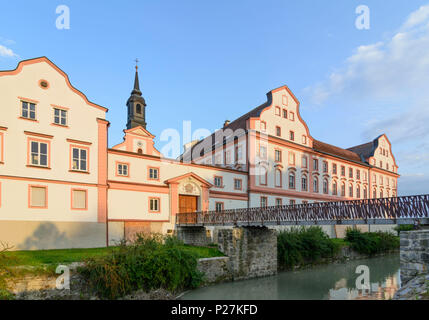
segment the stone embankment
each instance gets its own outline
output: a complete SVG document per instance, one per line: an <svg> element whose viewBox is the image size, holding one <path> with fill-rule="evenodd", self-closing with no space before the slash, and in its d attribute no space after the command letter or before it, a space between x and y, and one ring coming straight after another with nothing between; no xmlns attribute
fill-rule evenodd
<svg viewBox="0 0 429 320"><path fill-rule="evenodd" d="M400 237L401 250L400 254L402 287L395 295L394 300L417 300L422 299L429 300L429 230L420 230L418 231L401 232Z"/></svg>

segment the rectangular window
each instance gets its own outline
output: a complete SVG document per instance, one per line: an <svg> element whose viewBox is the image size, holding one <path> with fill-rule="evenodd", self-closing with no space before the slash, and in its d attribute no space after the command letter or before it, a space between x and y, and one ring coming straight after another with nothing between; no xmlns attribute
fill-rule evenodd
<svg viewBox="0 0 429 320"><path fill-rule="evenodd" d="M267 185L267 171L265 167L261 166L259 168L260 173L259 171L259 179L260 185Z"/></svg>
<svg viewBox="0 0 429 320"><path fill-rule="evenodd" d="M281 108L280 107L276 107L275 110L275 115L277 116L281 116Z"/></svg>
<svg viewBox="0 0 429 320"><path fill-rule="evenodd" d="M294 206L296 203L296 201L294 200L290 200L290 205Z"/></svg>
<svg viewBox="0 0 429 320"><path fill-rule="evenodd" d="M49 163L49 145L47 142L43 142L34 140L29 140L30 146L30 163L28 164L35 166L48 167Z"/></svg>
<svg viewBox="0 0 429 320"><path fill-rule="evenodd" d="M67 126L67 111L62 109L59 109L55 108L54 111L54 123L58 125Z"/></svg>
<svg viewBox="0 0 429 320"><path fill-rule="evenodd" d="M319 169L319 160L317 159L313 159L313 169L314 171L318 171Z"/></svg>
<svg viewBox="0 0 429 320"><path fill-rule="evenodd" d="M22 105L21 114L22 118L24 118L32 120L36 120L36 104L24 101L21 101Z"/></svg>
<svg viewBox="0 0 429 320"><path fill-rule="evenodd" d="M289 119L292 121L296 120L295 119L294 113L293 112L289 112Z"/></svg>
<svg viewBox="0 0 429 320"><path fill-rule="evenodd" d="M214 179L214 183L215 187L222 188L223 186L223 178L218 176L215 176Z"/></svg>
<svg viewBox="0 0 429 320"><path fill-rule="evenodd" d="M149 176L149 180L159 180L159 168L157 168L149 167Z"/></svg>
<svg viewBox="0 0 429 320"><path fill-rule="evenodd" d="M243 160L242 159L242 148L241 146L237 146L235 149L236 162L239 161Z"/></svg>
<svg viewBox="0 0 429 320"><path fill-rule="evenodd" d="M266 159L267 157L267 148L264 146L260 146L260 158L262 159Z"/></svg>
<svg viewBox="0 0 429 320"><path fill-rule="evenodd" d="M262 208L266 208L268 204L268 200L267 197L261 197L260 200L261 206Z"/></svg>
<svg viewBox="0 0 429 320"><path fill-rule="evenodd" d="M329 162L325 161L323 163L323 171L324 173L328 173L329 169L328 171L329 167L328 169L328 163Z"/></svg>
<svg viewBox="0 0 429 320"><path fill-rule="evenodd" d="M3 164L4 162L4 133L0 131L0 164ZM1 131L1 127L0 129Z"/></svg>
<svg viewBox="0 0 429 320"><path fill-rule="evenodd" d="M302 137L302 144L307 144L307 138L304 134Z"/></svg>
<svg viewBox="0 0 429 320"><path fill-rule="evenodd" d="M47 198L47 187L43 186L29 186L29 207L32 208L47 208L47 203L48 199Z"/></svg>
<svg viewBox="0 0 429 320"><path fill-rule="evenodd" d="M360 179L360 170L357 170L356 173L356 177L359 181Z"/></svg>
<svg viewBox="0 0 429 320"><path fill-rule="evenodd" d="M227 151L226 153L226 157L225 162L227 164L232 164L231 157L231 151Z"/></svg>
<svg viewBox="0 0 429 320"><path fill-rule="evenodd" d="M283 109L283 118L286 119L288 118L287 111L286 109Z"/></svg>
<svg viewBox="0 0 429 320"><path fill-rule="evenodd" d="M293 141L295 140L294 131L290 131L290 140Z"/></svg>
<svg viewBox="0 0 429 320"><path fill-rule="evenodd" d="M336 175L337 173L337 164L333 164L333 174Z"/></svg>
<svg viewBox="0 0 429 320"><path fill-rule="evenodd" d="M72 200L71 198L72 205L72 210L86 210L88 209L87 205L87 190L72 189Z"/></svg>
<svg viewBox="0 0 429 320"><path fill-rule="evenodd" d="M260 125L261 129L261 131L265 132L266 130L266 122L262 121L261 121Z"/></svg>
<svg viewBox="0 0 429 320"><path fill-rule="evenodd" d="M353 168L349 168L349 178L351 178L352 180L353 176Z"/></svg>
<svg viewBox="0 0 429 320"><path fill-rule="evenodd" d="M89 150L88 148L78 147L72 147L72 166L71 170L76 171L88 172L88 156Z"/></svg>
<svg viewBox="0 0 429 320"><path fill-rule="evenodd" d="M308 161L306 156L303 156L302 159L302 166L303 168L307 168L308 163L306 162Z"/></svg>
<svg viewBox="0 0 429 320"><path fill-rule="evenodd" d="M224 203L222 202L216 202L215 205L215 210L216 212L220 212L224 211Z"/></svg>
<svg viewBox="0 0 429 320"><path fill-rule="evenodd" d="M277 126L276 129L276 135L279 137L281 137L281 128Z"/></svg>
<svg viewBox="0 0 429 320"><path fill-rule="evenodd" d="M289 152L289 164L291 165L295 165L295 154L293 152Z"/></svg>
<svg viewBox="0 0 429 320"><path fill-rule="evenodd" d="M242 180L240 179L234 179L234 189L237 190L242 190Z"/></svg>
<svg viewBox="0 0 429 320"><path fill-rule="evenodd" d="M152 213L159 213L160 211L160 198L149 198L149 212Z"/></svg>
<svg viewBox="0 0 429 320"><path fill-rule="evenodd" d="M345 166L341 166L341 176L345 176Z"/></svg>
<svg viewBox="0 0 429 320"><path fill-rule="evenodd" d="M282 160L282 152L279 150L275 150L275 162L281 162Z"/></svg>
<svg viewBox="0 0 429 320"><path fill-rule="evenodd" d="M276 198L276 206L278 207L282 206L282 199L280 198Z"/></svg>
<svg viewBox="0 0 429 320"><path fill-rule="evenodd" d="M118 163L117 166L117 176L123 176L128 177L129 175L129 165L124 163Z"/></svg>

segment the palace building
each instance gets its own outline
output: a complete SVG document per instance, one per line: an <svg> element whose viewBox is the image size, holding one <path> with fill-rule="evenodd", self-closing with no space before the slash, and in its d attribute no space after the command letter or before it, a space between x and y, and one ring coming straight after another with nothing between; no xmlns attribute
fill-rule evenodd
<svg viewBox="0 0 429 320"><path fill-rule="evenodd" d="M387 136L383 135L365 144L347 149L339 148L314 139L299 113L299 101L286 86L270 91L266 102L232 122L227 121L222 128L205 139L188 143L179 159L166 159L154 146L154 136L146 128L146 102L140 89L137 69L135 75L134 87L127 102L128 119L123 142L110 148L108 142L109 123L106 119L107 108L89 101L86 96L72 85L67 74L45 57L20 62L14 71L0 71L0 241L14 245L16 249L40 249L102 247L141 232L173 233L176 215L181 212L216 211L240 208L273 206L356 199L393 197L397 195L398 168Z"/></svg>

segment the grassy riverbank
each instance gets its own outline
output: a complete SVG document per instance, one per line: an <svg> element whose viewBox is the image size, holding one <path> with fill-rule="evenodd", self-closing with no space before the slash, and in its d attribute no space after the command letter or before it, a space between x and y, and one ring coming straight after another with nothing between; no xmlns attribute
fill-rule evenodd
<svg viewBox="0 0 429 320"><path fill-rule="evenodd" d="M191 288L199 284L200 275L196 271L196 261L201 258L210 258L224 255L215 247L194 247L185 245L174 238L153 235L146 237L139 237L135 243L106 248L27 251L4 251L0 250L0 300L12 298L11 294L7 291L7 281L24 277L24 276L55 275L55 270L58 265L66 265L76 262L85 262L85 266L79 269L93 291L105 298L117 298L138 289L154 289L163 288L174 291L184 288Z"/></svg>
<svg viewBox="0 0 429 320"><path fill-rule="evenodd" d="M348 229L346 235L346 239L330 239L328 235L319 227L312 227L308 228L294 228L290 230L279 233L278 238L278 258L279 268L284 270L330 262L340 259L339 255L342 249L347 247L360 254L370 256L378 254L390 252L399 249L400 244L398 237L391 233L384 232L364 233L358 230Z"/></svg>

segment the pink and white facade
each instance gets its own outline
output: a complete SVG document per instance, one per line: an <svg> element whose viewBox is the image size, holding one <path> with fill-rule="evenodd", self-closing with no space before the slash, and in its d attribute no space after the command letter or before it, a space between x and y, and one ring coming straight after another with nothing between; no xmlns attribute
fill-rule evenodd
<svg viewBox="0 0 429 320"><path fill-rule="evenodd" d="M67 75L46 57L20 62L16 69L11 71L0 71L0 240L15 245L15 249L36 249L80 247L100 247L142 231L168 233L174 230L175 215L181 211L202 211L293 204L308 202L396 196L397 190L398 168L388 139L384 134L370 143L345 150L314 140L299 113L299 102L286 86L269 92L267 102L232 122L205 140L189 144L180 160L167 159L155 148L153 135L146 130L145 103L139 88L137 72L133 93L128 101L128 124L123 143L108 148L107 108L88 101L85 95L72 86Z"/></svg>

